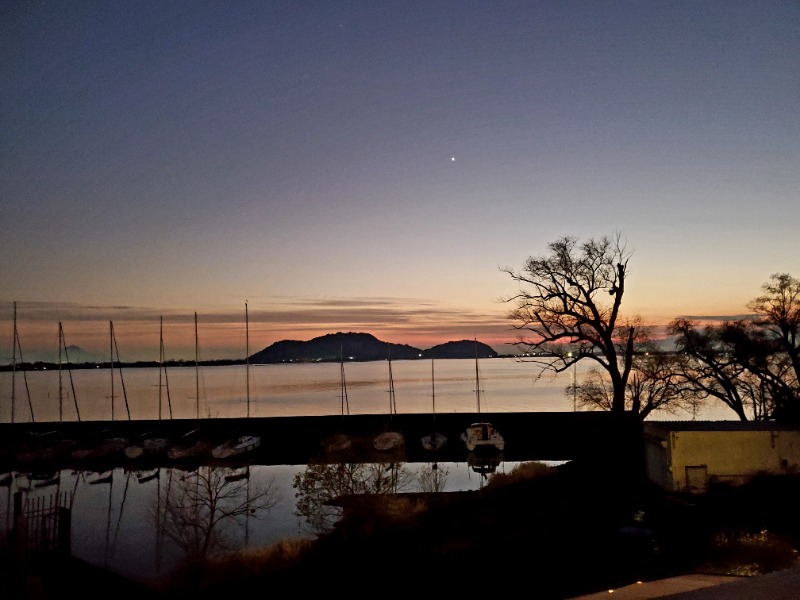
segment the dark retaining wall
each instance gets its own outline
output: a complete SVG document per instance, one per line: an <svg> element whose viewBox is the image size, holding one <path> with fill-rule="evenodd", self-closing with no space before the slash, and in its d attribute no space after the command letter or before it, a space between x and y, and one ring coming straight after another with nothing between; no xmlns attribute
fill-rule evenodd
<svg viewBox="0 0 800 600"><path fill-rule="evenodd" d="M639 420L629 414L618 415L606 412L522 412L518 413L445 413L434 416L427 414L399 414L390 419L385 415L367 415L217 419L200 419L199 432L215 442L238 433L248 433L262 436L262 446L246 460L252 464L303 464L314 461L337 462L381 462L386 460L407 462L464 461L471 458L459 436L471 422L491 421L505 438L506 446L500 458L505 461L592 459L618 465L621 470L640 469L643 457L642 429ZM196 420L174 419L162 421L90 421L58 423L36 423L0 424L0 459L7 470L14 468L14 451L32 439L31 433L56 432L52 435L41 439L64 437L86 443L109 436L133 438L150 432L173 439L199 427ZM407 441L403 450L381 453L371 448L371 438L388 428L403 432ZM351 455L346 456L324 456L320 444L325 437L338 432L346 433L355 439ZM447 446L434 454L424 451L420 438L434 429L448 437ZM123 455L114 460L122 467L127 459Z"/></svg>

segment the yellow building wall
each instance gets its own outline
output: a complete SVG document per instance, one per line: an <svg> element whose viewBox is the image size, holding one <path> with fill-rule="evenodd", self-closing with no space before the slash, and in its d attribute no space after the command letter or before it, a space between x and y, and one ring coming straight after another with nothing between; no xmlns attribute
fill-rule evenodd
<svg viewBox="0 0 800 600"><path fill-rule="evenodd" d="M796 472L800 471L800 432L796 431L672 431L669 437L670 472L674 490L685 490L688 486L686 467L707 467L707 479L716 478L723 481L740 482L760 472L764 472L776 474Z"/></svg>

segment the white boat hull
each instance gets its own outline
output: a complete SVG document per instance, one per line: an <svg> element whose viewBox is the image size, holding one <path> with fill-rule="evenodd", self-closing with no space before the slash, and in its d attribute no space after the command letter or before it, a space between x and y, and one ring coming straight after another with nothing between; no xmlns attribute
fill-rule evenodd
<svg viewBox="0 0 800 600"><path fill-rule="evenodd" d="M402 447L405 442L404 437L402 433L389 431L380 434L373 440L373 445L376 450L383 451L391 450Z"/></svg>
<svg viewBox="0 0 800 600"><path fill-rule="evenodd" d="M132 459L159 454L167 450L169 443L167 439L163 438L149 438L144 440L141 444L130 445L125 448L125 454L127 458Z"/></svg>
<svg viewBox="0 0 800 600"><path fill-rule="evenodd" d="M324 451L330 453L341 452L349 449L352 444L351 440L346 434L334 434L320 443Z"/></svg>
<svg viewBox="0 0 800 600"><path fill-rule="evenodd" d="M480 447L489 448L494 448L500 451L504 450L505 444L504 439L491 423L472 423L461 436L467 449L470 453Z"/></svg>
<svg viewBox="0 0 800 600"><path fill-rule="evenodd" d="M209 444L205 442L199 441L194 444L189 446L176 446L170 447L167 454L169 459L174 460L190 459L200 457L206 454L209 450Z"/></svg>
<svg viewBox="0 0 800 600"><path fill-rule="evenodd" d="M249 436L242 436L236 439L220 445L212 449L212 456L217 459L228 458L250 452L261 446L261 438L257 436Z"/></svg>

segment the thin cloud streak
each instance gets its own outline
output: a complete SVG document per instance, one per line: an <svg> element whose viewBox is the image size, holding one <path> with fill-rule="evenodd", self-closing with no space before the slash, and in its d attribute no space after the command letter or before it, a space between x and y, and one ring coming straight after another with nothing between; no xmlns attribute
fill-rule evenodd
<svg viewBox="0 0 800 600"><path fill-rule="evenodd" d="M684 319L703 323L708 322L722 322L746 320L756 318L757 315L751 313L749 314L719 315L689 315L682 317Z"/></svg>
<svg viewBox="0 0 800 600"><path fill-rule="evenodd" d="M468 308L437 306L436 302L414 299L370 298L282 298L276 302L264 301L260 307L248 304L250 348L254 351L284 339L306 340L323 335L342 331L370 333L383 341L407 344L423 348L453 340L478 338L492 346L511 344L517 337L504 313L486 314ZM166 345L171 358L191 359L194 353L194 313L172 309L156 309L148 307L82 305L78 303L17 302L17 328L29 361L31 356L49 356L52 360L57 354L57 323L62 322L68 344L77 346L101 360L108 346L109 320L114 322L116 339L130 350L125 360L154 360L157 355L159 322L162 317ZM241 309L198 311L198 334L205 359L242 358L245 327L243 305ZM8 334L9 343L3 346L10 349L13 326L11 309L0 312L0 328ZM8 364L12 357L3 352L1 361Z"/></svg>
<svg viewBox="0 0 800 600"><path fill-rule="evenodd" d="M428 299L406 298L279 297L248 304L250 351L254 352L282 340L306 341L329 333L344 332L370 333L382 341L405 344L425 349L444 342L465 339L478 339L501 353L516 353L515 344L526 332L516 329L503 307L490 314L463 307L446 307ZM194 311L146 307L86 305L72 302L17 302L17 327L25 360L56 360L58 355L58 322L62 323L66 344L80 348L99 360L107 360L109 337L109 320L115 323L115 336L128 361L157 360L159 341L159 323L163 318L163 334L169 359L193 360L194 355ZM209 311L198 310L198 335L204 359L240 359L244 357L245 339L244 301L241 308ZM0 356L0 364L12 363L13 311L9 306L0 312L0 339L4 339ZM711 323L752 318L750 314L689 315L684 318L702 323ZM667 337L665 324L654 324L656 338Z"/></svg>
<svg viewBox="0 0 800 600"><path fill-rule="evenodd" d="M516 328L501 304L494 314L468 308L443 306L429 299L376 297L371 298L315 297L292 297L281 296L248 303L250 350L254 352L282 340L306 341L329 333L344 332L370 333L382 341L405 344L425 349L444 342L465 339L478 339L501 353L516 353L515 344L526 332ZM56 360L58 355L58 323L62 322L66 344L80 348L99 360L107 360L111 320L115 325L115 336L128 361L157 360L159 341L159 323L163 318L163 334L169 359L193 360L194 355L194 311L131 306L104 306L65 302L24 302L17 302L17 326L25 360ZM240 359L244 357L245 339L244 301L242 307L223 310L198 311L198 335L204 359ZM10 306L0 311L0 339L4 339L0 353L0 364L12 363L13 311ZM688 315L681 318L708 324L752 318L752 314ZM653 323L655 338L668 338L665 323Z"/></svg>

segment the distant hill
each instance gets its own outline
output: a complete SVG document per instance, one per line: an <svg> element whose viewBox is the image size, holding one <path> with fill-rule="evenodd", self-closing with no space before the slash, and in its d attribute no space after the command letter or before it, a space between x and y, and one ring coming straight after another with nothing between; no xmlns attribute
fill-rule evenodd
<svg viewBox="0 0 800 600"><path fill-rule="evenodd" d="M12 365L14 358L16 359L18 366L24 362L25 364L39 363L58 364L58 355L57 351L35 351L26 352L22 358L18 353L15 358L11 354L0 356L0 364L4 364ZM61 358L62 363L76 364L87 363L97 363L103 360L79 347L74 344L62 349Z"/></svg>
<svg viewBox="0 0 800 600"><path fill-rule="evenodd" d="M422 351L411 346L384 342L367 333L339 333L329 334L306 341L285 340L277 342L251 356L249 362L259 364L286 362L320 362L339 361L343 355L346 360L359 361L386 360L390 352L393 359L406 359L419 358Z"/></svg>
<svg viewBox="0 0 800 600"><path fill-rule="evenodd" d="M451 341L431 348L422 352L422 358L475 358L477 353L478 358L495 358L499 355L491 347L483 343L472 340L462 340L460 341Z"/></svg>
<svg viewBox="0 0 800 600"><path fill-rule="evenodd" d="M64 355L62 358L66 361L67 357L70 363L79 363L90 362L95 363L100 361L97 356L84 350L80 347L75 345L69 345L64 350Z"/></svg>
<svg viewBox="0 0 800 600"><path fill-rule="evenodd" d="M287 340L279 341L251 355L249 361L255 364L265 364L291 362L326 362L339 361L342 354L347 361L363 361L386 360L389 356L393 359L406 360L430 357L441 358L471 358L475 356L475 341L462 341L448 342L424 351L409 345L389 343L379 340L369 333L339 332L322 336L306 341ZM478 352L480 357L496 357L497 353L487 345L478 342Z"/></svg>

